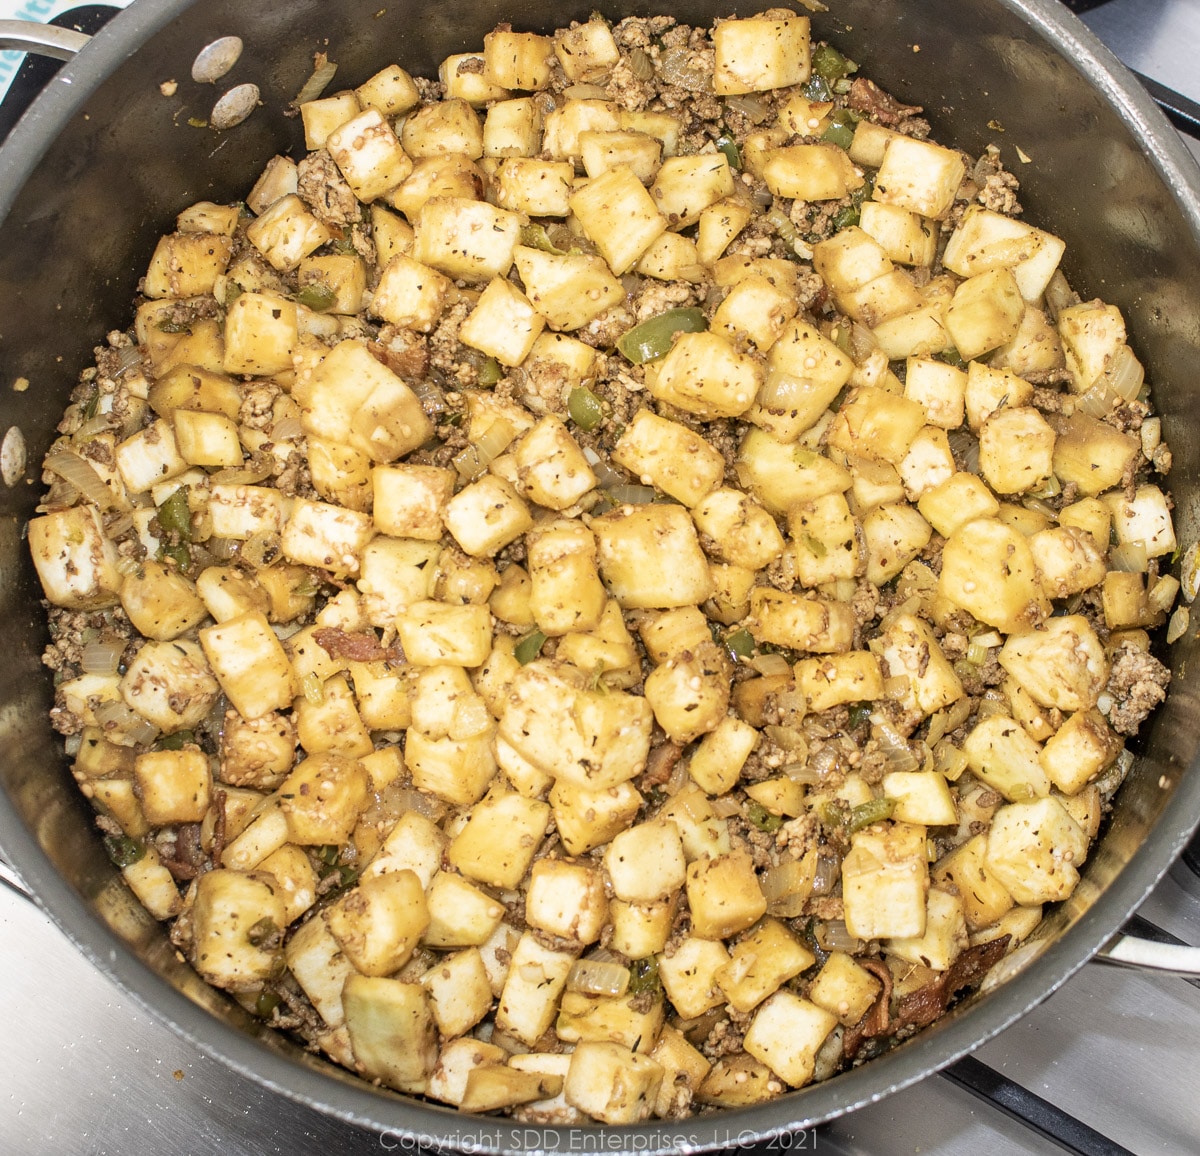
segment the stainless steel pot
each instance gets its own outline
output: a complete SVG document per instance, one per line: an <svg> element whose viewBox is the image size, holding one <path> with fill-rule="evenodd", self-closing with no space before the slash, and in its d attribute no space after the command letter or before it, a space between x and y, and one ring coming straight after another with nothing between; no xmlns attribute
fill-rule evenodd
<svg viewBox="0 0 1200 1156"><path fill-rule="evenodd" d="M540 31L590 14L594 0L548 6L525 0L447 0L427 8L381 0L319 0L136 0L59 73L0 151L0 429L20 428L32 463L40 461L77 374L107 330L127 323L129 302L155 242L181 208L195 200L240 198L269 155L298 148L300 132L281 112L310 72L314 50L326 50L339 66L338 82L356 83L390 61L429 75L446 54L475 46L498 20ZM815 30L865 64L867 73L903 100L924 105L938 137L976 153L993 140L1020 181L1028 215L1068 240L1067 274L1075 286L1121 306L1147 371L1176 461L1170 480L1181 541L1200 538L1200 445L1191 424L1200 396L1200 171L1145 93L1107 51L1055 0L831 0L832 12L814 16ZM53 918L96 965L199 1048L272 1088L341 1118L446 1148L465 1134L461 1115L369 1087L269 1031L198 980L127 891L105 856L46 719L51 684L38 659L46 637L40 594L22 539L40 489L36 464L18 484L0 490L0 613L11 634L0 681L0 848ZM1042 934L1011 957L1007 980L892 1052L853 1071L757 1108L624 1130L604 1145L648 1151L718 1148L824 1121L917 1081L1010 1025L1104 947L1168 867L1200 820L1200 772L1193 768L1200 739L1200 660L1191 634L1174 646L1172 694L1139 744L1139 757L1073 897L1050 916ZM239 35L247 49L222 86L253 80L264 103L241 127L221 135L187 122L206 118L219 91L189 80L197 50L222 35ZM604 7L609 16L667 10L696 24L769 6L704 0L658 5L619 1ZM552 1150L579 1146L567 1131L498 1128L475 1133L488 1149ZM171 97L158 87L171 79L179 85Z"/></svg>

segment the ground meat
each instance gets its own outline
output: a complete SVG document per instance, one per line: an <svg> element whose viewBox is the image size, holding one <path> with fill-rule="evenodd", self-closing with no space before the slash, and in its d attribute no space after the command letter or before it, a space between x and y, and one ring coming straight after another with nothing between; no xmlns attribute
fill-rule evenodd
<svg viewBox="0 0 1200 1156"><path fill-rule="evenodd" d="M648 48L653 42L655 37L661 36L676 25L675 17L665 16L654 16L649 18L637 17L629 17L619 22L613 29L614 38L620 48L625 49L636 47Z"/></svg>
<svg viewBox="0 0 1200 1156"><path fill-rule="evenodd" d="M298 448L290 451L285 462L273 479L274 484L284 495L308 498L315 497L316 493L312 486L307 456Z"/></svg>
<svg viewBox="0 0 1200 1156"><path fill-rule="evenodd" d="M317 218L327 225L340 226L358 223L360 219L360 206L350 187L343 177L329 153L322 149L307 155L298 165L298 194L310 207Z"/></svg>
<svg viewBox="0 0 1200 1156"><path fill-rule="evenodd" d="M429 354L430 366L442 372L452 379L452 384L461 387L468 387L478 383L478 366L465 358L463 347L458 339L459 328L473 307L469 300L464 299L451 306L442 316L435 330L429 339Z"/></svg>
<svg viewBox="0 0 1200 1156"><path fill-rule="evenodd" d="M847 98L847 104L851 109L865 114L877 123L890 128L896 128L906 119L923 111L923 107L905 105L866 78L858 77L852 83Z"/></svg>
<svg viewBox="0 0 1200 1156"><path fill-rule="evenodd" d="M551 413L564 414L566 410L566 398L575 383L564 366L556 362L533 359L520 368L509 371L514 387L514 395L521 403L538 413Z"/></svg>
<svg viewBox="0 0 1200 1156"><path fill-rule="evenodd" d="M1135 400L1118 405L1107 413L1102 419L1106 423L1123 432L1132 433L1139 431L1145 419L1151 411L1151 407L1147 403Z"/></svg>
<svg viewBox="0 0 1200 1156"><path fill-rule="evenodd" d="M360 631L350 632L335 628L322 627L313 632L313 639L333 658L344 658L356 662L386 661L401 664L406 660L397 642L385 648L373 631Z"/></svg>
<svg viewBox="0 0 1200 1156"><path fill-rule="evenodd" d="M720 1019L709 1033L701 1046L701 1050L710 1061L715 1061L723 1056L736 1054L742 1050L743 1033L728 1019Z"/></svg>
<svg viewBox="0 0 1200 1156"><path fill-rule="evenodd" d="M636 323L636 319L626 304L620 304L607 309L574 334L579 340L599 349L610 348L615 345L618 339Z"/></svg>
<svg viewBox="0 0 1200 1156"><path fill-rule="evenodd" d="M444 86L439 80L421 76L414 76L413 80L423 104L430 104L442 99L445 91Z"/></svg>
<svg viewBox="0 0 1200 1156"><path fill-rule="evenodd" d="M824 921L842 920L844 916L844 903L841 897L835 896L821 896L812 898L805 902L803 914Z"/></svg>
<svg viewBox="0 0 1200 1156"><path fill-rule="evenodd" d="M1117 652L1105 691L1113 702L1107 714L1109 723L1118 734L1133 735L1145 717L1164 700L1171 676L1169 669L1154 656L1128 643L1123 643Z"/></svg>
<svg viewBox="0 0 1200 1156"><path fill-rule="evenodd" d="M607 97L622 108L631 111L640 111L646 108L654 97L656 91L652 82L640 79L634 72L627 57L623 57L613 67L605 87Z"/></svg>
<svg viewBox="0 0 1200 1156"><path fill-rule="evenodd" d="M647 279L631 302L637 321L641 322L673 308L686 307L701 300L702 294L696 286L680 281L664 282L651 279Z"/></svg>
<svg viewBox="0 0 1200 1156"><path fill-rule="evenodd" d="M1035 388L1031 401L1031 405L1043 413L1062 413L1063 397L1061 390L1040 386Z"/></svg>
<svg viewBox="0 0 1200 1156"><path fill-rule="evenodd" d="M995 145L990 145L976 163L970 175L970 181L975 187L974 198L986 208L1007 215L1016 215L1022 213L1022 207L1017 199L1019 183L1016 177L1001 166L999 149Z"/></svg>
<svg viewBox="0 0 1200 1156"><path fill-rule="evenodd" d="M241 424L253 429L267 430L273 422L273 405L283 391L276 385L265 381L257 381L246 384L242 390L242 401L238 419Z"/></svg>
<svg viewBox="0 0 1200 1156"><path fill-rule="evenodd" d="M403 379L410 382L424 378L429 368L430 356L427 337L408 329L403 329L390 325L384 325L379 332L378 341L371 346L372 353L385 365Z"/></svg>

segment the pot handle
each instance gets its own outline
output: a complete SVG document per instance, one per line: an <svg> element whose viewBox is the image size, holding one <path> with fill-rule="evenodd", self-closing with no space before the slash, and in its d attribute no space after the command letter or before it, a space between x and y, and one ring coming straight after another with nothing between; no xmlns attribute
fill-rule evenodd
<svg viewBox="0 0 1200 1156"><path fill-rule="evenodd" d="M90 40L89 36L71 29L24 20L0 20L0 50L22 51L46 56L65 61L71 60Z"/></svg>
<svg viewBox="0 0 1200 1156"><path fill-rule="evenodd" d="M1126 934L1119 934L1107 942L1094 957L1098 962L1185 977L1200 977L1200 947L1192 947L1185 944L1161 942Z"/></svg>

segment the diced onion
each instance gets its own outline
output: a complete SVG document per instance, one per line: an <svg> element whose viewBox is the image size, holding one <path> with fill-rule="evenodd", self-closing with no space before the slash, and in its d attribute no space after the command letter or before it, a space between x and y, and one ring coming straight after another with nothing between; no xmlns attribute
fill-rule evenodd
<svg viewBox="0 0 1200 1156"><path fill-rule="evenodd" d="M319 706L324 702L324 685L319 676L314 672L310 671L301 678L301 689L305 699L310 705Z"/></svg>
<svg viewBox="0 0 1200 1156"><path fill-rule="evenodd" d="M768 653L766 654L756 654L749 657L745 662L761 675L767 677L791 674L791 666L784 655L776 653Z"/></svg>
<svg viewBox="0 0 1200 1156"><path fill-rule="evenodd" d="M817 856L812 885L812 894L818 896L830 894L833 890L840 878L841 870L841 861L838 857L822 852Z"/></svg>
<svg viewBox="0 0 1200 1156"><path fill-rule="evenodd" d="M764 408L774 410L784 410L796 408L804 397L811 389L810 384L792 375L774 369L769 371L759 392L758 403Z"/></svg>
<svg viewBox="0 0 1200 1156"><path fill-rule="evenodd" d="M844 921L840 920L818 921L814 928L814 935L821 947L827 951L838 951L848 953L853 953L861 949L861 941L850 933Z"/></svg>
<svg viewBox="0 0 1200 1156"><path fill-rule="evenodd" d="M401 813L413 811L435 821L440 821L446 813L446 806L435 797L424 793L414 788L400 790L396 797L397 810Z"/></svg>
<svg viewBox="0 0 1200 1156"><path fill-rule="evenodd" d="M877 742L885 758L888 771L914 771L919 769L920 761L913 752L904 738L886 719L877 714L872 716L872 736Z"/></svg>
<svg viewBox="0 0 1200 1156"><path fill-rule="evenodd" d="M821 767L812 763L796 761L786 764L781 768L781 772L793 781L806 786L818 785L822 780Z"/></svg>
<svg viewBox="0 0 1200 1156"><path fill-rule="evenodd" d="M1111 569L1118 571L1137 573L1145 573L1148 567L1148 554L1145 542L1138 540L1118 544L1110 550L1109 561Z"/></svg>
<svg viewBox="0 0 1200 1156"><path fill-rule="evenodd" d="M605 490L610 490L614 487L628 484L628 477L614 468L608 461L600 456L591 446L584 448L584 455L597 479L598 486Z"/></svg>
<svg viewBox="0 0 1200 1156"><path fill-rule="evenodd" d="M948 740L943 739L935 747L935 758L934 769L951 782L956 781L967 768L968 760L965 753Z"/></svg>
<svg viewBox="0 0 1200 1156"><path fill-rule="evenodd" d="M675 85L692 92L712 92L712 73L699 67L693 67L693 57L692 50L683 44L666 50L660 58L658 68L660 80L669 85ZM744 98L763 110L763 120L768 119L772 114L770 108L753 97Z"/></svg>
<svg viewBox="0 0 1200 1156"><path fill-rule="evenodd" d="M568 990L585 994L618 997L623 996L628 988L630 980L629 969L614 962L592 959L581 959L575 961L568 974L566 986Z"/></svg>
<svg viewBox="0 0 1200 1156"><path fill-rule="evenodd" d="M1190 624L1190 612L1187 606L1180 606L1174 612L1169 620L1166 635L1166 642L1170 644L1175 642L1187 632Z"/></svg>
<svg viewBox="0 0 1200 1156"><path fill-rule="evenodd" d="M785 918L793 918L801 914L805 903L812 893L814 877L818 866L818 855L811 851L799 860L787 859L766 869L761 878L761 889L771 914Z"/></svg>
<svg viewBox="0 0 1200 1156"><path fill-rule="evenodd" d="M203 544L206 552L219 561L228 561L234 557L237 552L238 543L232 539L217 537L213 536L207 539Z"/></svg>
<svg viewBox="0 0 1200 1156"><path fill-rule="evenodd" d="M1047 309L1052 319L1057 322L1060 311L1069 307L1076 303L1078 299L1072 290L1061 270L1056 270L1048 283L1044 292L1044 298Z"/></svg>
<svg viewBox="0 0 1200 1156"><path fill-rule="evenodd" d="M281 558L281 540L279 534L271 531L258 531L244 542L240 551L240 557L256 569L267 569Z"/></svg>
<svg viewBox="0 0 1200 1156"><path fill-rule="evenodd" d="M230 467L219 470L211 476L212 483L226 485L257 485L271 476L273 463L270 455L260 452L256 452L239 467Z"/></svg>
<svg viewBox="0 0 1200 1156"><path fill-rule="evenodd" d="M726 106L743 114L755 125L765 123L772 115L772 110L766 103L759 98L751 95L732 95L726 101Z"/></svg>
<svg viewBox="0 0 1200 1156"><path fill-rule="evenodd" d="M884 615L880 622L880 633L886 633L899 618L906 615L920 616L925 602L920 595L913 595L895 606Z"/></svg>
<svg viewBox="0 0 1200 1156"><path fill-rule="evenodd" d="M667 782L661 788L668 797L673 797L680 792L690 779L687 761L679 758L672 768L670 776Z"/></svg>
<svg viewBox="0 0 1200 1156"><path fill-rule="evenodd" d="M81 654L81 667L84 673L92 674L111 675L117 673L126 644L125 639L96 639L86 644Z"/></svg>
<svg viewBox="0 0 1200 1156"><path fill-rule="evenodd" d="M1031 492L1031 497L1044 500L1054 497L1062 493L1062 484L1057 476L1052 473L1041 483L1037 489ZM1053 515L1057 518L1057 511Z"/></svg>
<svg viewBox="0 0 1200 1156"><path fill-rule="evenodd" d="M1150 610L1156 613L1166 613L1173 606L1180 587L1179 581L1173 575L1162 575L1150 589L1147 596L1147 604Z"/></svg>
<svg viewBox="0 0 1200 1156"><path fill-rule="evenodd" d="M644 81L650 81L654 75L654 65L649 55L640 47L635 47L629 52L628 62L630 70L637 79Z"/></svg>
<svg viewBox="0 0 1200 1156"><path fill-rule="evenodd" d="M1200 542L1194 542L1185 552L1181 565L1182 586L1185 599L1189 602L1193 602L1200 591Z"/></svg>
<svg viewBox="0 0 1200 1156"><path fill-rule="evenodd" d="M512 426L505 418L499 418L488 426L479 439L455 456L453 462L461 477L466 481L473 481L487 471L491 463L505 451L516 435Z"/></svg>
<svg viewBox="0 0 1200 1156"><path fill-rule="evenodd" d="M1142 388L1145 376L1144 369L1128 345L1122 345L1114 356L1102 376L1111 391L1125 401L1132 401L1137 398Z"/></svg>
<svg viewBox="0 0 1200 1156"><path fill-rule="evenodd" d="M783 750L793 753L807 751L807 743L799 728L792 726L766 725L762 730L769 740Z"/></svg>
<svg viewBox="0 0 1200 1156"><path fill-rule="evenodd" d="M1105 370L1078 399L1078 407L1085 413L1094 418L1103 418L1118 404L1135 400L1144 383L1144 369L1128 345L1124 345L1118 350Z"/></svg>
<svg viewBox="0 0 1200 1156"><path fill-rule="evenodd" d="M56 474L76 489L85 499L103 510L118 508L120 504L113 493L90 463L73 449L63 448L54 451L45 458L44 469Z"/></svg>
<svg viewBox="0 0 1200 1156"><path fill-rule="evenodd" d="M427 415L431 416L442 413L448 408L443 391L437 384L427 379L422 379L412 384L411 388L418 398Z"/></svg>
<svg viewBox="0 0 1200 1156"><path fill-rule="evenodd" d="M742 809L738 800L729 795L716 796L712 801L712 809L715 815L720 818L728 818L740 814ZM680 760L680 765L684 761Z"/></svg>
<svg viewBox="0 0 1200 1156"><path fill-rule="evenodd" d="M607 487L607 491L614 502L619 505L628 504L632 505L653 503L657 497L657 493L653 487L625 483Z"/></svg>
<svg viewBox="0 0 1200 1156"><path fill-rule="evenodd" d="M100 728L107 732L116 731L133 745L145 745L153 742L159 733L157 728L130 709L123 701L118 700L100 704L95 710L96 721Z"/></svg>
<svg viewBox="0 0 1200 1156"><path fill-rule="evenodd" d="M299 416L289 414L281 418L272 425L270 433L273 442L280 442L298 440L303 434L303 430Z"/></svg>
<svg viewBox="0 0 1200 1156"><path fill-rule="evenodd" d="M1000 691L990 690L984 693L977 706L977 716L980 721L997 714L1007 714L1008 708L1005 697Z"/></svg>
<svg viewBox="0 0 1200 1156"><path fill-rule="evenodd" d="M1057 519L1058 512L1044 500L1039 498L1030 497L1024 500L1022 504L1027 509L1034 512L1039 513L1053 521Z"/></svg>
<svg viewBox="0 0 1200 1156"><path fill-rule="evenodd" d="M120 538L132 528L133 524L132 512L123 512L105 523L105 534L109 539L114 541Z"/></svg>
<svg viewBox="0 0 1200 1156"><path fill-rule="evenodd" d="M878 347L878 340L870 328L856 321L851 327L849 337L849 354L856 364L866 360Z"/></svg>
<svg viewBox="0 0 1200 1156"><path fill-rule="evenodd" d="M1139 432L1143 454L1149 460L1160 445L1162 440L1161 417L1144 418Z"/></svg>
<svg viewBox="0 0 1200 1156"><path fill-rule="evenodd" d="M776 695L776 705L784 724L791 727L797 726L804 718L807 713L807 699L803 691L789 684Z"/></svg>
<svg viewBox="0 0 1200 1156"><path fill-rule="evenodd" d="M82 444L99 434L106 432L115 425L110 409L96 413L91 419L83 423L73 436L73 441L77 444Z"/></svg>
<svg viewBox="0 0 1200 1156"><path fill-rule="evenodd" d="M594 84L580 83L569 86L563 92L563 98L570 100L607 100L607 91L602 87Z"/></svg>
<svg viewBox="0 0 1200 1156"><path fill-rule="evenodd" d="M144 360L139 345L131 344L120 349L117 358L117 366L114 376L118 378L132 369L140 366Z"/></svg>
<svg viewBox="0 0 1200 1156"><path fill-rule="evenodd" d="M336 63L329 61L325 53L317 53L314 57L314 71L305 82L295 99L295 104L300 105L318 98L332 81L337 70Z"/></svg>

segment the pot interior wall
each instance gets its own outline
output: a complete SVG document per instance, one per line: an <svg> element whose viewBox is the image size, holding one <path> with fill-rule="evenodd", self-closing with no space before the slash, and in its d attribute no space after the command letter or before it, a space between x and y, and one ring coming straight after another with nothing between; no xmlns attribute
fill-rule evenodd
<svg viewBox="0 0 1200 1156"><path fill-rule="evenodd" d="M0 204L13 206L0 232L0 431L16 424L25 434L31 464L41 460L76 378L107 331L129 324L130 302L158 235L170 229L176 212L198 199L238 200L273 153L302 150L300 122L283 114L322 50L339 65L334 88L356 85L389 61L430 76L445 55L477 46L496 21L539 31L591 14L593 0L573 0L548 8L525 0L446 0L427 7L367 0L265 2L136 0L69 71L73 86L58 84L32 111L5 150ZM832 12L814 17L814 26L901 99L924 105L937 137L977 154L993 140L1019 179L1028 216L1068 240L1067 275L1080 291L1121 305L1145 364L1176 460L1170 480L1182 542L1197 538L1197 447L1190 421L1200 338L1200 260L1195 187L1173 167L1182 155L1135 106L1124 121L1090 80L1058 54L1038 29L1054 19L1048 1L969 3L957 0L830 0ZM0 842L69 933L124 982L202 1044L348 1116L437 1132L438 1109L413 1114L393 1099L316 1075L317 1060L291 1069L258 1045L188 1013L177 989L244 1030L250 1025L174 959L159 928L123 895L45 719L51 700L50 678L38 660L46 639L39 589L21 537L42 489L35 464L24 481L0 493L0 612L8 626L8 659L0 673L0 775L10 803L0 810ZM1172 699L1155 721L1112 824L1094 852L1076 896L1054 917L1054 930L1072 929L1006 989L872 1065L758 1112L730 1118L762 1132L796 1120L823 1118L918 1077L1012 1020L1084 960L1151 887L1200 815L1200 788L1182 774L1195 758L1199 668L1190 637L1175 648ZM188 122L206 119L218 90L190 81L191 58L211 38L240 34L246 53L222 86L250 80L261 86L263 103L244 125L222 136ZM695 24L768 6L698 1L684 5L609 4L609 17L668 10ZM1147 147L1166 149L1167 166L1152 164ZM117 69L104 81L89 56ZM172 97L159 90L168 79L179 83ZM124 954L105 925L133 948Z"/></svg>

